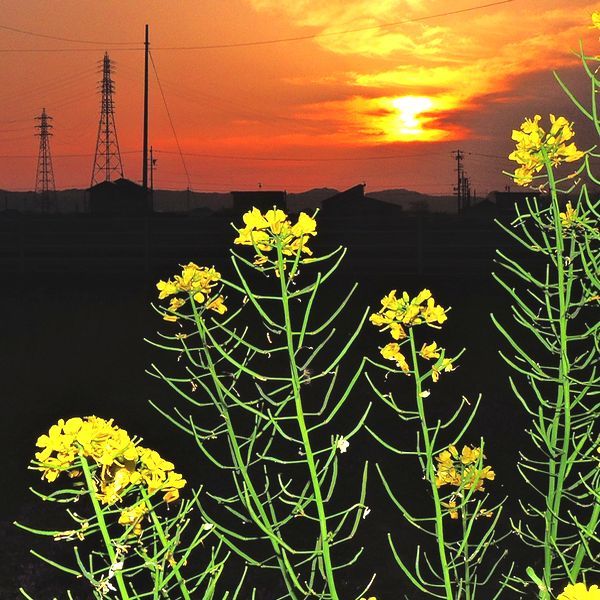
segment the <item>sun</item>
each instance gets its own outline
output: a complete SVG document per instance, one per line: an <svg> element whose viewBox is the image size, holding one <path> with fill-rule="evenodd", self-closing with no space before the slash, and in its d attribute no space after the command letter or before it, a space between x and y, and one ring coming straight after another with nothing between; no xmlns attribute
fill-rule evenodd
<svg viewBox="0 0 600 600"><path fill-rule="evenodd" d="M439 127L439 122L436 116L451 104L440 97L407 95L403 96L375 98L371 105L376 109L370 120L372 126L387 142L407 142L414 141L427 142L440 141L449 137L450 132Z"/></svg>
<svg viewBox="0 0 600 600"><path fill-rule="evenodd" d="M427 117L426 113L434 108L434 102L429 96L398 96L400 97L388 99L388 107L389 111L385 126L385 130L388 138L394 141L428 141L439 137L439 131L427 129L427 123L431 121L431 117Z"/></svg>
<svg viewBox="0 0 600 600"><path fill-rule="evenodd" d="M398 138L420 138L425 132L423 126L427 119L419 116L433 108L433 102L431 98L424 96L404 96L396 98L391 101L392 107L396 110L396 114L391 116L394 122L394 129L391 133L396 133Z"/></svg>

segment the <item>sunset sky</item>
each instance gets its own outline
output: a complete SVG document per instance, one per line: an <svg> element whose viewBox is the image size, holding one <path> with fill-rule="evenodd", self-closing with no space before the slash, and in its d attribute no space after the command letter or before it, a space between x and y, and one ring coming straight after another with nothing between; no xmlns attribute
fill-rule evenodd
<svg viewBox="0 0 600 600"><path fill-rule="evenodd" d="M512 167L505 157L511 150L510 133L527 115L557 113L575 119L576 141L583 146L593 143L587 122L578 115L551 75L554 69L588 104L588 83L575 55L581 38L589 55L600 53L599 31L590 28L590 16L600 3L583 0L516 0L494 3L490 0L237 0L115 0L93 1L0 0L0 189L27 190L34 188L39 139L33 136L34 117L44 108L55 120L51 147L57 188L86 187L90 182L100 108L98 63L107 49L114 62L116 122L126 178L141 180L143 49L144 24L149 23L152 55L185 162L184 168L154 72L150 78L150 142L156 151L156 188L226 191L238 189L285 189L291 192L317 187L345 188L365 181L368 191L399 187L435 194L452 194L455 177L452 149L464 149L466 170L479 196L510 183L501 171Z"/></svg>

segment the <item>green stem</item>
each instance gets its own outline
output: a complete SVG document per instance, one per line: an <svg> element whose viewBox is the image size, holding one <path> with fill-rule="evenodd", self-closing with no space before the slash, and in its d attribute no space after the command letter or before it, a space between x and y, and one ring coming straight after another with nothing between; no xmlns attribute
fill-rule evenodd
<svg viewBox="0 0 600 600"><path fill-rule="evenodd" d="M472 600L471 589L471 582L470 563L468 538L470 530L468 524L468 503L465 499L461 497L462 505L461 510L462 528L462 532L464 543L463 551L464 569L465 596L465 600ZM464 466L461 466L461 481L464 471Z"/></svg>
<svg viewBox="0 0 600 600"><path fill-rule="evenodd" d="M593 535L594 537L600 518L600 502L596 499L589 522L585 528L581 530L581 535L589 540ZM586 555L586 545L580 542L569 574L569 579L573 582L575 582L581 569L582 563Z"/></svg>
<svg viewBox="0 0 600 600"><path fill-rule="evenodd" d="M568 467L571 427L570 384L569 380L570 364L568 356L568 334L567 329L572 265L565 274L563 234L555 182L551 164L544 149L542 149L543 156L548 176L549 187L551 192L551 212L554 223L557 278L557 291L559 314L558 340L560 351L557 398L550 438L549 478L547 506L545 511L544 582L547 589L541 589L539 593L540 600L550 600L551 596L553 552L558 535L559 518L565 478Z"/></svg>
<svg viewBox="0 0 600 600"><path fill-rule="evenodd" d="M286 283L286 273L284 269L284 259L280 248L278 245L278 270L281 289L281 296L284 318L293 392L297 419L303 444L317 511L320 531L322 560L327 583L332 600L339 600L334 578L333 567L331 559L326 517L321 490L314 457L306 424L300 388L299 371L296 361L296 350L294 346L293 331L293 325L291 319L289 303L289 293Z"/></svg>
<svg viewBox="0 0 600 600"><path fill-rule="evenodd" d="M198 311L195 301L191 297L191 303L204 354L209 372L214 383L218 401L218 408L225 422L233 460L242 477L249 496L253 503L260 519L259 527L267 533L274 550L276 559L287 589L290 595L290 600L299 600L295 590L299 589L305 593L295 575L286 553L273 529L266 511L257 493L243 458L236 434L233 427L222 388L222 384L219 378L211 355L208 349L203 320ZM243 504L245 499L240 498ZM254 518L251 514L249 518Z"/></svg>
<svg viewBox="0 0 600 600"><path fill-rule="evenodd" d="M434 450L427 423L422 396L422 383L418 366L418 360L414 337L413 329L409 327L409 336L415 385L416 402L420 420L422 436L426 458L426 464L425 475L430 484L434 504L435 516L435 528L437 545L441 568L443 575L445 595L446 600L453 600L454 596L446 552L442 508L438 489L435 480L436 471L433 454Z"/></svg>
<svg viewBox="0 0 600 600"><path fill-rule="evenodd" d="M85 478L90 497L101 534L112 566L117 565L117 558L108 529L105 521L103 512L98 500L95 487L90 469L86 459L79 453L79 459ZM114 571L114 575L122 600L129 600L129 596L125 586L121 570L118 569Z"/></svg>
<svg viewBox="0 0 600 600"><path fill-rule="evenodd" d="M151 517L154 528L165 550L169 548L169 543L165 535L162 525L155 512L154 508L146 491L142 488L140 488L144 502ZM172 566L180 589L185 600L190 600L190 596L186 584L185 580L180 573L179 566L176 564Z"/></svg>

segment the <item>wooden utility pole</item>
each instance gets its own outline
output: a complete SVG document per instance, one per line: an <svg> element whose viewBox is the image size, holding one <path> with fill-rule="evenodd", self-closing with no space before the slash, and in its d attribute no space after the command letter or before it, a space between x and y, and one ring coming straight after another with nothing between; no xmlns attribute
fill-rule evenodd
<svg viewBox="0 0 600 600"><path fill-rule="evenodd" d="M144 102L143 125L143 153L142 166L143 170L142 177L142 185L144 190L148 191L148 79L149 57L149 32L148 23L145 26L145 39L144 82Z"/></svg>

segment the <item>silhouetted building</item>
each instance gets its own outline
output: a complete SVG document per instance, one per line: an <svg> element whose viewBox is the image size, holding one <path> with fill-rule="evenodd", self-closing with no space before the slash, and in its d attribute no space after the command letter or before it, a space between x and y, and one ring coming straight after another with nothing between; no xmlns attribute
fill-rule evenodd
<svg viewBox="0 0 600 600"><path fill-rule="evenodd" d="M493 191L488 194L486 199L496 204L496 213L501 214L514 213L515 203L524 206L526 199L537 199L539 201L545 197L538 192L533 191L527 192Z"/></svg>
<svg viewBox="0 0 600 600"><path fill-rule="evenodd" d="M259 190L255 191L232 191L231 193L233 200L233 209L235 213L244 213L250 210L254 207L258 208L261 212L265 212L274 207L285 211L287 208L286 195L286 191L266 191Z"/></svg>
<svg viewBox="0 0 600 600"><path fill-rule="evenodd" d="M325 215L351 217L390 217L395 216L402 212L402 207L386 202L365 196L364 192L365 184L360 184L336 194L324 200L322 204L322 213Z"/></svg>
<svg viewBox="0 0 600 600"><path fill-rule="evenodd" d="M115 215L142 215L152 213L152 198L150 193L141 186L129 180L120 178L114 181L104 181L90 188L90 196L89 209L92 214Z"/></svg>

